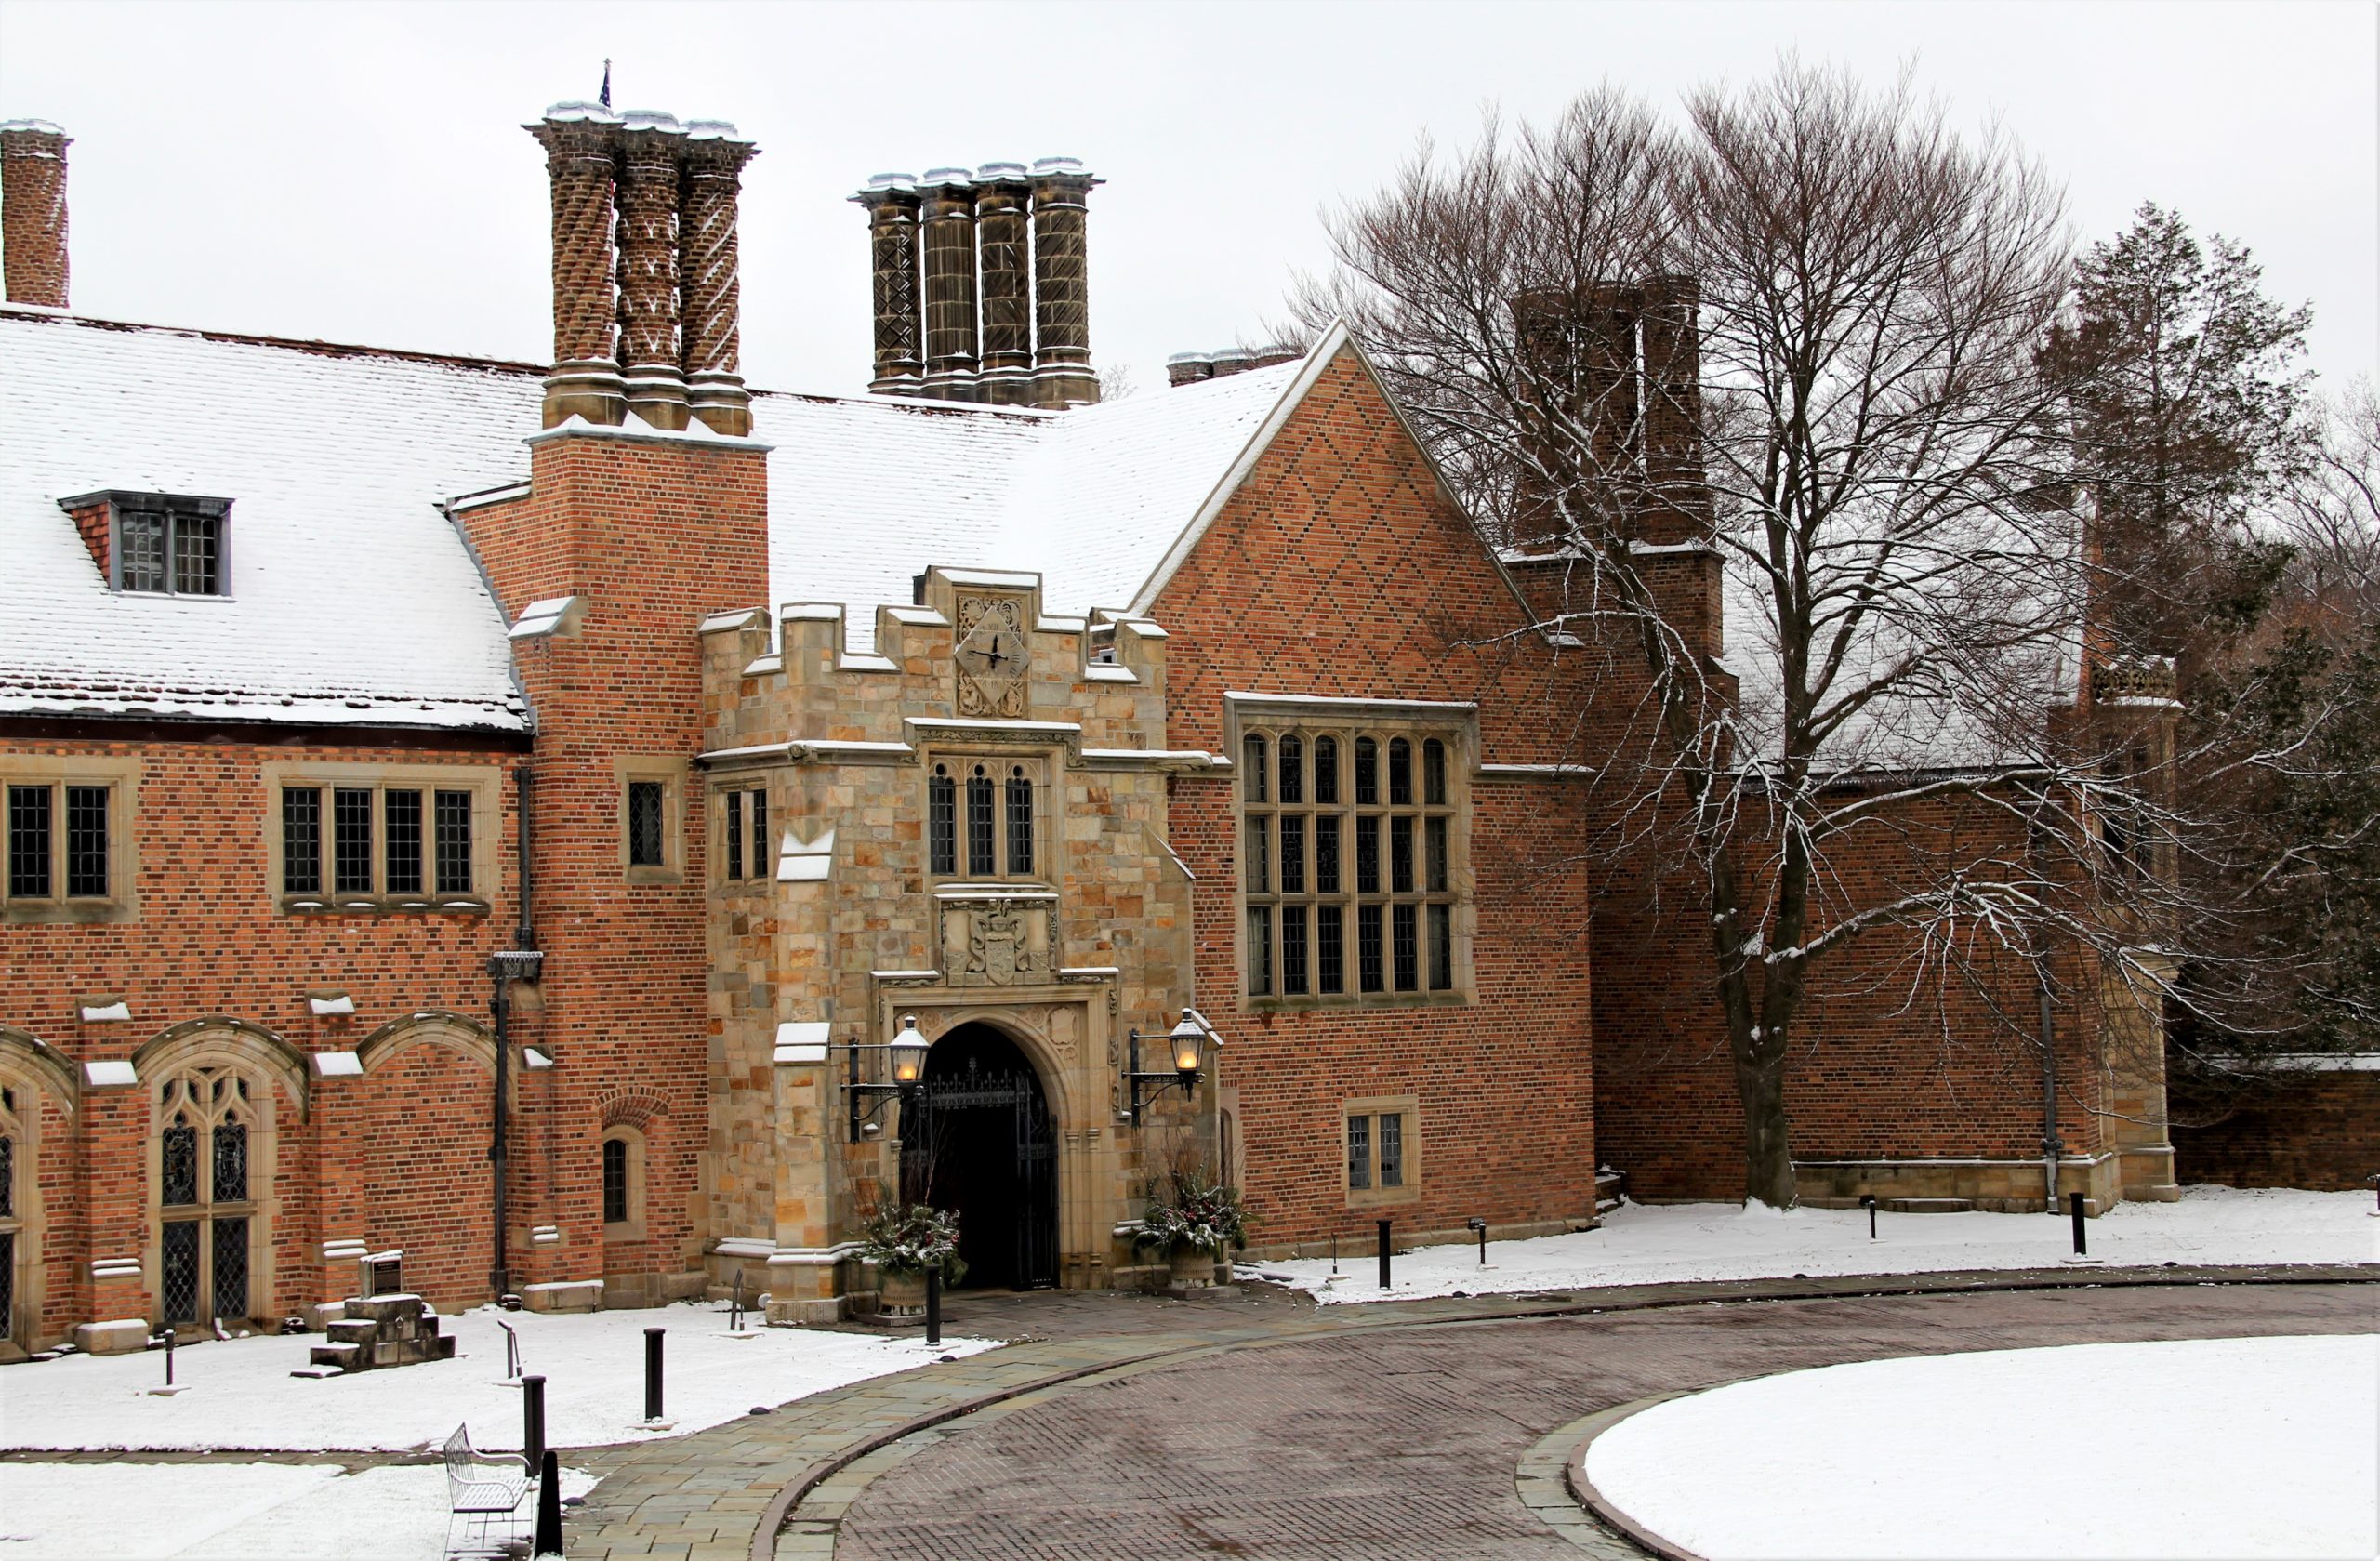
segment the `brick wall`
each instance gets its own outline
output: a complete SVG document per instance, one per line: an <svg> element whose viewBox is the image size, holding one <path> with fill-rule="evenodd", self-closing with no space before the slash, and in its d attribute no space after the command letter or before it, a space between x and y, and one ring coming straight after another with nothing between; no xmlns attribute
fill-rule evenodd
<svg viewBox="0 0 2380 1561"><path fill-rule="evenodd" d="M2176 1122L2172 1131L2177 1179L2185 1183L2214 1183L2244 1187L2277 1186L2333 1190L2370 1190L2369 1177L2380 1172L2380 1069L2297 1073L2218 1121L2197 1127Z"/></svg>
<svg viewBox="0 0 2380 1561"><path fill-rule="evenodd" d="M515 1263L526 1282L684 1275L699 1265L697 1173L712 1029L706 1000L706 813L701 787L684 765L702 747L704 698L697 625L707 614L767 600L765 456L758 448L615 437L554 436L533 445L531 496L462 516L509 615L536 598L580 594L589 606L575 636L524 643L518 664L537 720L532 839L535 928L547 958L538 1012L515 1015L520 1037L552 1054L549 1106L521 1150L536 1166L516 1220ZM628 1091L651 1096L666 1127L649 1139L644 1240L637 1252L606 1252L600 1216L600 1139L607 1103ZM676 764L679 824L670 872L630 874L623 859L621 761ZM525 1233L536 1224L560 1226L561 1243L530 1249Z"/></svg>
<svg viewBox="0 0 2380 1561"><path fill-rule="evenodd" d="M1369 1235L1373 1219L1393 1215L1400 1232L1457 1230L1474 1214L1501 1224L1580 1220L1592 1214L1594 1164L1587 906L1575 783L1548 777L1475 778L1470 789L1476 989L1469 1005L1262 1012L1241 995L1233 781L1177 780L1170 840L1193 871L1198 1004L1226 1037L1220 1078L1236 1096L1244 1181L1261 1221L1253 1237L1264 1247ZM1170 634L1169 745L1220 750L1225 690L1339 697L1478 701L1482 760L1500 764L1560 762L1576 684L1550 648L1526 632L1523 608L1356 358L1346 352L1330 364L1153 606ZM1415 1203L1352 1207L1341 1187L1341 1103L1359 1097L1409 1094L1419 1098L1422 1187Z"/></svg>
<svg viewBox="0 0 2380 1561"><path fill-rule="evenodd" d="M317 1142L317 1124L340 1091L381 1091L380 1078L307 1078L308 1053L353 1051L364 1038L422 1012L454 1013L469 1028L488 1001L483 963L512 917L509 811L481 815L498 879L479 886L490 908L475 913L290 914L278 908L268 848L280 818L267 766L333 762L489 776L499 799L518 755L501 749L332 745L324 741L161 740L157 735L74 741L0 733L0 769L31 761L123 762L135 794L112 849L134 908L128 919L59 925L11 925L0 933L0 1025L48 1045L71 1064L127 1060L175 1028L207 1020L277 1099L271 1280L252 1292L258 1316L281 1316L343 1291L353 1272L324 1273L320 1241L362 1233L340 1223L371 1200L347 1183L352 1170ZM80 1088L77 1109L64 1113L22 1044L0 1040L0 1064L42 1097L37 1176L46 1224L38 1334L52 1339L92 1318L152 1315L155 1263L151 1151L156 1070L146 1069L139 1089ZM490 1197L486 1167L486 1068L479 1066L477 1096L461 1078L447 1080L441 1110L408 1110L404 1153L451 1168L453 1184L400 1197L483 1218ZM142 1278L93 1281L91 1260L135 1256L149 1264ZM93 996L124 1000L130 1022L83 1024L79 1005ZM353 1017L316 1017L309 995L342 991L354 1002ZM485 1276L485 1245L473 1247L464 1268ZM303 1079L296 1095L273 1080L287 1073Z"/></svg>

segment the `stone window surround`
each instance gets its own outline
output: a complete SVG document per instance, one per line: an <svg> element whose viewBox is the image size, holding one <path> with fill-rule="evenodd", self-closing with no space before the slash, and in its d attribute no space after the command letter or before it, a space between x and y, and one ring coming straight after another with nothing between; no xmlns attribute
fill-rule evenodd
<svg viewBox="0 0 2380 1561"><path fill-rule="evenodd" d="M0 862L0 924L113 923L138 919L139 870L133 828L143 761L133 756L12 754L0 757L0 830L5 830L7 787L13 785L48 785L56 790L52 833L52 896L36 899L6 897L5 862ZM108 787L109 894L103 896L66 896L64 787L97 786Z"/></svg>
<svg viewBox="0 0 2380 1561"><path fill-rule="evenodd" d="M1053 753L1047 742L927 746L919 756L921 777L916 796L921 827L919 839L923 880L931 888L947 884L997 882L1040 887L1053 887L1052 853L1060 845L1054 835L1064 825L1054 812L1051 774ZM976 764L983 764L993 785L994 870L988 874L969 872L966 784ZM1010 873L1006 782L1020 766L1035 796L1033 872ZM946 768L956 788L957 828L954 870L946 873L932 870L931 784L938 769Z"/></svg>
<svg viewBox="0 0 2380 1561"><path fill-rule="evenodd" d="M247 1219L249 1306L251 1316L271 1316L276 1292L273 1237L281 1212L281 1186L277 1176L278 1126L282 1092L291 1088L282 1070L249 1053L252 1043L242 1031L202 1033L141 1069L139 1087L148 1097L148 1128L144 1145L146 1231L145 1276L156 1323L162 1321L164 1273L163 1227L170 1220L179 1218L211 1219L211 1202L168 1210L163 1204L163 1136L171 1114L159 1104L162 1086L201 1068L222 1067L248 1080L248 1200L233 1211ZM211 1142L204 1132L200 1141L200 1172L203 1186L211 1175ZM202 1274L211 1273L211 1233L201 1237ZM201 1283L201 1308L211 1315L210 1281Z"/></svg>
<svg viewBox="0 0 2380 1561"><path fill-rule="evenodd" d="M6 1211L0 1215L0 1229L13 1234L14 1272L8 1288L14 1299L13 1315L0 1315L0 1344L29 1345L31 1333L39 1331L43 1298L41 1282L45 1270L41 1261L46 1227L38 1168L40 1150L41 1084L28 1074L10 1068L0 1059L0 1086L14 1098L14 1111L0 1101L0 1135L13 1140ZM15 1329L20 1317L30 1325L28 1337L20 1339Z"/></svg>
<svg viewBox="0 0 2380 1561"><path fill-rule="evenodd" d="M503 817L503 770L484 763L438 764L332 761L271 761L260 767L266 798L263 814L267 882L276 910L285 914L485 914L492 906L501 872L497 846ZM352 894L335 890L331 790L369 787L374 792L374 868L376 884L385 873L385 807L378 795L388 789L423 790L424 888L418 893ZM317 892L284 891L283 803L284 787L317 787L326 792L322 819L323 880ZM434 807L430 795L438 790L467 790L472 793L470 857L472 889L462 893L439 893L435 887Z"/></svg>
<svg viewBox="0 0 2380 1561"><path fill-rule="evenodd" d="M600 1216L602 1145L617 1141L627 1145L627 1176L626 1197L628 1219L619 1222L604 1221L602 1227L603 1239L608 1242L642 1241L646 1224L646 1142L643 1132L635 1125L623 1122L605 1127L601 1133L598 1151L598 1189Z"/></svg>
<svg viewBox="0 0 2380 1561"><path fill-rule="evenodd" d="M1474 999L1473 941L1474 884L1470 855L1472 808L1470 782L1479 763L1478 707L1474 702L1369 699L1228 692L1224 696L1223 750L1233 780L1234 934L1238 1003L1248 1012L1469 1006ZM1347 848L1340 901L1350 908L1345 933L1345 991L1254 994L1250 989L1247 877L1240 857L1247 838L1248 790L1242 758L1250 734L1266 737L1268 762L1276 762L1278 734L1287 730L1302 738L1310 760L1315 736L1336 736L1350 784L1332 808L1353 816L1353 743L1357 734L1381 736L1384 769L1386 738L1402 734L1412 740L1416 791L1421 787L1421 743L1434 735L1447 744L1452 987L1430 990L1426 918L1420 933L1421 988L1398 992L1389 973L1382 992L1362 992L1357 972L1353 850ZM1310 892L1297 898L1311 904L1324 898ZM1259 903L1281 903L1276 894L1256 896ZM1260 810L1276 814L1280 805L1271 800ZM1291 807L1314 810L1310 800Z"/></svg>
<svg viewBox="0 0 2380 1561"><path fill-rule="evenodd" d="M783 827L777 812L777 801L764 774L748 772L715 780L707 787L712 874L718 887L731 891L766 890L773 886L777 853L771 838L755 839L750 798L756 794L766 799L763 837L774 836ZM741 827L741 859L732 857L729 850L728 821L731 804L737 810Z"/></svg>
<svg viewBox="0 0 2380 1561"><path fill-rule="evenodd" d="M1359 1097L1343 1101L1339 1113L1341 1131L1338 1147L1339 1175L1344 1203L1352 1209L1416 1202L1421 1198L1423 1175L1423 1156L1418 1095L1405 1094ZM1402 1184L1391 1188L1379 1185L1378 1165L1379 1146L1378 1118L1384 1114L1401 1116ZM1373 1118L1370 1150L1373 1186L1356 1189L1349 1184L1349 1121L1358 1116Z"/></svg>
<svg viewBox="0 0 2380 1561"><path fill-rule="evenodd" d="M642 754L615 756L614 766L617 801L617 856L623 881L632 884L675 885L684 882L686 788L689 762L682 755ZM635 781L657 782L663 787L662 862L658 865L633 865L630 860L629 784Z"/></svg>

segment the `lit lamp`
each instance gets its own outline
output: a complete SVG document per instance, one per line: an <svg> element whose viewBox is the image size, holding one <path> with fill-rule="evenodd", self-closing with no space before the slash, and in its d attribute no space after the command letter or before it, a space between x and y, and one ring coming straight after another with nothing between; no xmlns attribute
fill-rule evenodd
<svg viewBox="0 0 2380 1561"><path fill-rule="evenodd" d="M904 1016L903 1026L891 1042L883 1047L867 1047L855 1042L846 1046L849 1074L845 1088L848 1105L850 1141L855 1143L880 1134L883 1126L876 1119L894 1098L901 1101L906 1110L912 1102L920 1083L931 1042L918 1029L914 1014ZM861 1082L859 1054L863 1051L886 1051L893 1081L889 1084Z"/></svg>
<svg viewBox="0 0 2380 1561"><path fill-rule="evenodd" d="M1136 1029L1128 1030L1129 1055L1125 1078L1128 1089L1128 1117L1135 1126L1140 1124L1144 1107L1170 1088L1180 1088L1186 1097L1194 1092L1206 1065L1209 1048L1221 1046L1220 1038L1195 1010L1185 1009L1177 1024L1162 1037L1144 1036ZM1140 1042L1159 1038L1167 1043L1170 1070L1144 1071L1141 1066Z"/></svg>

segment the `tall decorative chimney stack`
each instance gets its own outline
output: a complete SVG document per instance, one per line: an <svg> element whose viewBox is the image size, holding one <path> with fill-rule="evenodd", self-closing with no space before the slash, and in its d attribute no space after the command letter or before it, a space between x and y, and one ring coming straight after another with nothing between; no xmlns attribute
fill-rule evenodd
<svg viewBox="0 0 2380 1561"><path fill-rule="evenodd" d="M743 437L750 432L749 397L740 375L739 204L741 170L758 151L751 143L738 139L735 126L723 121L694 120L686 124L678 232L681 254L682 364L691 413L715 432Z"/></svg>
<svg viewBox="0 0 2380 1561"><path fill-rule="evenodd" d="M982 329L981 400L994 404L1025 405L1033 402L1033 328L1027 205L1031 191L1025 165L1013 163L986 163L978 170L974 206L980 256Z"/></svg>
<svg viewBox="0 0 2380 1561"><path fill-rule="evenodd" d="M540 122L524 126L546 148L551 194L551 278L554 327L553 365L545 384L542 424L550 428L575 415L599 425L618 425L626 418L627 394L618 359L616 286L614 256L615 159L619 117L602 104L572 101L552 105Z"/></svg>
<svg viewBox="0 0 2380 1561"><path fill-rule="evenodd" d="M0 254L4 254L5 291L7 301L64 309L69 305L68 221L65 150L71 142L60 126L46 121L27 119L0 122Z"/></svg>
<svg viewBox="0 0 2380 1561"><path fill-rule="evenodd" d="M924 372L919 274L919 227L920 202L914 179L905 172L875 174L862 191L850 198L864 206L869 218L873 269L874 336L874 372L869 390L874 393L913 396L921 393Z"/></svg>
<svg viewBox="0 0 2380 1561"><path fill-rule="evenodd" d="M629 111L622 116L617 195L619 220L619 313L628 408L654 429L683 430L689 418L686 380L681 364L679 239L679 162L686 133L672 115L652 111Z"/></svg>
<svg viewBox="0 0 2380 1561"><path fill-rule="evenodd" d="M922 205L924 254L924 312L926 364L925 394L939 399L963 401L977 400L978 307L974 206L972 172L959 167L928 170Z"/></svg>
<svg viewBox="0 0 2380 1561"><path fill-rule="evenodd" d="M1706 540L1711 534L1714 517L1704 465L1699 350L1699 282L1689 275L1655 275L1644 283L1641 322L1643 448L1649 502L1643 527L1645 541L1664 544Z"/></svg>
<svg viewBox="0 0 2380 1561"><path fill-rule="evenodd" d="M1090 358L1086 256L1087 194L1099 181L1072 156L1038 159L1032 168L1033 228L1037 327L1033 405L1051 409L1094 403L1100 398Z"/></svg>

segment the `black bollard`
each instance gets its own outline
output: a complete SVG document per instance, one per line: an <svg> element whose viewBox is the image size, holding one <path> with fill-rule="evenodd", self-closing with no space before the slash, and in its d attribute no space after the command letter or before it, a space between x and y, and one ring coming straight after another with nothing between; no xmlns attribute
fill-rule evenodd
<svg viewBox="0 0 2380 1561"><path fill-rule="evenodd" d="M1378 1287L1384 1290L1392 1289L1391 1271L1391 1221L1384 1219L1377 1222L1378 1249Z"/></svg>
<svg viewBox="0 0 2380 1561"><path fill-rule="evenodd" d="M1878 1202L1873 1194L1862 1195L1860 1201L1870 1217L1871 1240L1877 1239L1877 1219Z"/></svg>
<svg viewBox="0 0 2380 1561"><path fill-rule="evenodd" d="M522 1378L523 1411L523 1456L526 1468L535 1472L546 1451L545 1376L531 1373Z"/></svg>
<svg viewBox="0 0 2380 1561"><path fill-rule="evenodd" d="M2073 1254L2078 1257L2088 1255L2085 1230L2084 1197L2081 1192L2072 1192L2068 1195L2072 1232Z"/></svg>
<svg viewBox="0 0 2380 1561"><path fill-rule="evenodd" d="M533 1552L534 1556L560 1555L563 1554L558 1455L549 1449L544 1452L537 1465L539 1483Z"/></svg>
<svg viewBox="0 0 2380 1561"><path fill-rule="evenodd" d="M645 1421L652 1422L662 1419L664 1412L664 1375L663 1340L666 1329L659 1328L649 1328L644 1330L645 1343Z"/></svg>
<svg viewBox="0 0 2380 1561"><path fill-rule="evenodd" d="M173 1386L175 1378L174 1353L176 1346L176 1339L174 1330L169 1325L165 1333L165 1385L169 1387Z"/></svg>
<svg viewBox="0 0 2380 1561"><path fill-rule="evenodd" d="M939 1264L929 1267L926 1272L925 1316L925 1341L930 1344L939 1344L941 1341L942 1318L942 1288L943 1273Z"/></svg>
<svg viewBox="0 0 2380 1561"><path fill-rule="evenodd" d="M1488 1224L1483 1218L1474 1217L1467 1221L1467 1226L1478 1236L1478 1262L1481 1266L1486 1266L1488 1237Z"/></svg>

